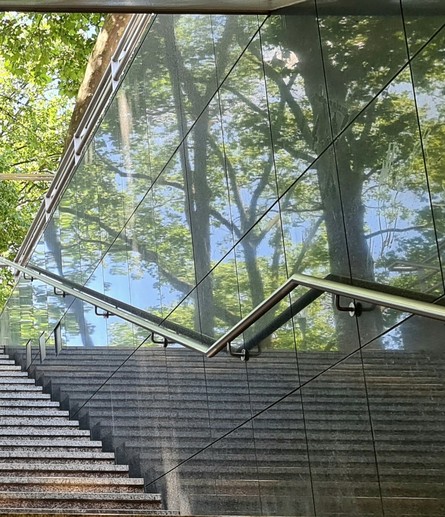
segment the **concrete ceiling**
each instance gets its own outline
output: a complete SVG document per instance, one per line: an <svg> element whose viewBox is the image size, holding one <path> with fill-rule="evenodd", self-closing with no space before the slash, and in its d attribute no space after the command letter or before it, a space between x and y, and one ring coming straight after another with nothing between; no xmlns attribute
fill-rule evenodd
<svg viewBox="0 0 445 517"><path fill-rule="evenodd" d="M0 0L0 10L54 12L106 12L185 13L268 13L283 9L296 13L314 12L314 0ZM338 15L357 14L379 14L383 15L396 14L400 9L400 0L317 0L317 7L320 14L334 14ZM402 0L402 4L407 14L432 15L445 14L445 0Z"/></svg>

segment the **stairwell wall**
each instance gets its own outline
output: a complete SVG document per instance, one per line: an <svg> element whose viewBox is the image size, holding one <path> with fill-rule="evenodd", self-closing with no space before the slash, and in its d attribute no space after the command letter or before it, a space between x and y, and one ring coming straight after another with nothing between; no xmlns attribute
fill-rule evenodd
<svg viewBox="0 0 445 517"><path fill-rule="evenodd" d="M323 277L329 273L401 287L417 292L443 296L443 183L442 150L444 17L412 15L405 1L391 16L333 16L315 2L305 15L294 15L291 11L271 16L156 16L142 46L31 259L31 263L214 339L221 335L296 271ZM162 490L166 499L186 513L242 513L322 515L337 505L356 515L366 497L374 515L400 510L389 481L382 476L385 451L378 446L378 400L383 396L381 384L373 391L372 373L378 363L389 379L394 363L414 360L415 380L403 370L398 377L403 386L415 385L442 352L443 327L419 318L397 327L407 315L376 308L355 319L334 310L330 296L324 296L262 343L262 355L248 363L197 358L188 360L153 352L165 377L150 385L153 365L146 369L147 334L125 322L97 317L92 307L56 295L43 286L21 279L2 317L3 337L10 344L23 343L44 333L49 338L53 326L61 320L65 347L121 348L119 362L103 359L75 370L74 385L89 379L88 388L66 388L74 406L92 414L95 402L106 392L107 411L122 415L104 426L111 431L114 442L129 456L135 450L148 487ZM336 374L334 386L345 376L336 403L351 401L366 471L358 469L356 455L348 455L333 413L311 414L311 406L329 392L329 376ZM156 408L148 412L146 400L169 407L172 413L148 431L148 421L156 422ZM177 399L189 410L188 435L176 423ZM299 290L242 338L248 339L297 297ZM278 466L281 445L294 459L287 477ZM324 442L329 444L330 465L316 463ZM147 432L154 433L156 445L146 442L142 448L131 445ZM400 392L388 388L386 407L395 408ZM422 456L425 428L411 435ZM440 398L433 404L431 420L443 406ZM189 496L205 484L206 497ZM293 414L296 425L286 423L282 414ZM122 417L132 419L122 437ZM118 402L127 391L131 395L122 408ZM137 372L138 382L131 388L131 374ZM310 368L303 366L310 352Z"/></svg>

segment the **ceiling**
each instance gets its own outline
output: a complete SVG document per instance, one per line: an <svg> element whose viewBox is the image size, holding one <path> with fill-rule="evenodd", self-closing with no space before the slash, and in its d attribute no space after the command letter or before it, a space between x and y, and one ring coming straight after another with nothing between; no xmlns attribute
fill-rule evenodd
<svg viewBox="0 0 445 517"><path fill-rule="evenodd" d="M314 12L314 0L0 0L0 10L55 12L123 12L188 13L268 13L282 9L296 13ZM357 14L373 14L388 15L400 12L400 0L317 0L317 7L319 14L334 14L338 15ZM445 14L445 0L402 0L402 4L407 14L417 14L432 15Z"/></svg>

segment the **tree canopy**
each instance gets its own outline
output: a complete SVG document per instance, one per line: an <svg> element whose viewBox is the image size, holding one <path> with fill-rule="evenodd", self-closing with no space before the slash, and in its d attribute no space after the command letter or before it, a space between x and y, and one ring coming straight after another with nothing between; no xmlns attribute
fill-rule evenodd
<svg viewBox="0 0 445 517"><path fill-rule="evenodd" d="M0 14L0 131L1 142L0 174L54 174L57 169L76 96L92 49L104 17L98 14L51 14L4 12ZM0 181L0 211L1 217L0 252L6 256L13 257L21 243L48 186L47 182ZM2 271L0 290L0 305L8 295L11 282L7 272Z"/></svg>

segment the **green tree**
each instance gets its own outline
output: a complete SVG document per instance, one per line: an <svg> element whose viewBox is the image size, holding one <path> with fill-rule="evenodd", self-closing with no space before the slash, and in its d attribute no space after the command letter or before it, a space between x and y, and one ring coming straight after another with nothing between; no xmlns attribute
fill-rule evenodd
<svg viewBox="0 0 445 517"><path fill-rule="evenodd" d="M2 12L0 16L1 31L0 39L0 131L2 146L0 161L0 174L11 174L50 175L55 173L63 149L63 145L76 94L83 76L88 58L98 33L103 17L99 15L18 13ZM0 252L6 256L13 257L21 243L46 190L47 182L4 182L0 183L1 201L1 229ZM1 271L0 303L4 303L11 285L11 278L7 272Z"/></svg>

